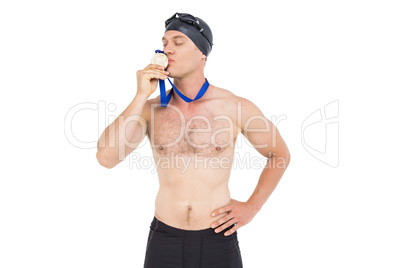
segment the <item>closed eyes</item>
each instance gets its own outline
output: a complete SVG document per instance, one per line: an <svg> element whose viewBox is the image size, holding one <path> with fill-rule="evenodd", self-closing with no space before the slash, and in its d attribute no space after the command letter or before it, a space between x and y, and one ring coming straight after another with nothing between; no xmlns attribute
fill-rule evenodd
<svg viewBox="0 0 402 268"><path fill-rule="evenodd" d="M183 45L183 43L175 43L176 47L177 46ZM163 48L164 47L168 44L163 44Z"/></svg>

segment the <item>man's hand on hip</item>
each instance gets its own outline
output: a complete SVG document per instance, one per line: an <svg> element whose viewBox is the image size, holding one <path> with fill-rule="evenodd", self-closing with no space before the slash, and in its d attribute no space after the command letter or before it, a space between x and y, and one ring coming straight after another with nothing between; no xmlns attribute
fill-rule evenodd
<svg viewBox="0 0 402 268"><path fill-rule="evenodd" d="M224 213L228 213L227 215L214 222L211 226L211 228L216 228L214 232L218 233L234 224L236 225L224 233L225 236L231 235L233 233L238 229L243 226L249 223L254 217L257 213L253 206L246 202L242 202L232 199L231 200L231 204L225 206L217 209L212 212L212 216L214 217L220 214Z"/></svg>

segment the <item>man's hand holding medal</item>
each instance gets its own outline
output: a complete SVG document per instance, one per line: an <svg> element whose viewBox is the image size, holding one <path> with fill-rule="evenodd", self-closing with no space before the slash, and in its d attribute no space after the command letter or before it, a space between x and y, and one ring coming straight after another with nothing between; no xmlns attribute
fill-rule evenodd
<svg viewBox="0 0 402 268"><path fill-rule="evenodd" d="M169 72L165 71L165 70L168 65L168 60L167 56L163 53L155 53L150 63L145 69L137 71L137 87L138 93L143 94L147 96L147 98L156 90L158 83L159 79L165 80L168 76Z"/></svg>

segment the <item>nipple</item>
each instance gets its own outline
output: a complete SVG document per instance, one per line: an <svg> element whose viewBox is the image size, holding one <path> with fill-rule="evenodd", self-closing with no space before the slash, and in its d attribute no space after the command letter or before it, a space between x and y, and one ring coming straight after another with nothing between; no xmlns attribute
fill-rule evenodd
<svg viewBox="0 0 402 268"><path fill-rule="evenodd" d="M216 147L216 150L219 151L222 149L220 147Z"/></svg>
<svg viewBox="0 0 402 268"><path fill-rule="evenodd" d="M163 146L159 146L159 149L162 150L164 149Z"/></svg>

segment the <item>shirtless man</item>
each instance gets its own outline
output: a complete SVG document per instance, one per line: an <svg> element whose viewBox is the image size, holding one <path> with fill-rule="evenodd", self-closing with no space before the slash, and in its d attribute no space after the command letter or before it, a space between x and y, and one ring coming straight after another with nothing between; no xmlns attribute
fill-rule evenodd
<svg viewBox="0 0 402 268"><path fill-rule="evenodd" d="M251 221L274 190L290 161L290 155L286 145L276 128L251 101L235 95L231 92L208 83L204 76L204 69L208 55L212 48L212 32L204 21L189 14L177 13L165 22L166 29L162 40L165 54L170 59L166 72L161 65L150 64L145 69L137 71L137 93L133 100L117 119L105 129L98 142L98 151L96 156L100 164L107 168L113 168L137 147L146 135L150 141L157 169L160 187L155 202L155 214L150 226L144 268L183 267L243 267L237 236L237 230ZM244 203L231 198L228 186L236 140L239 133L243 134L261 155L267 157L267 164L251 197ZM209 86L201 98L188 102L184 100L172 88L167 92L172 94L167 107L161 106L161 96L148 100L149 96L156 90L159 78L165 80L168 76L174 79L176 90L193 100L204 85Z"/></svg>

